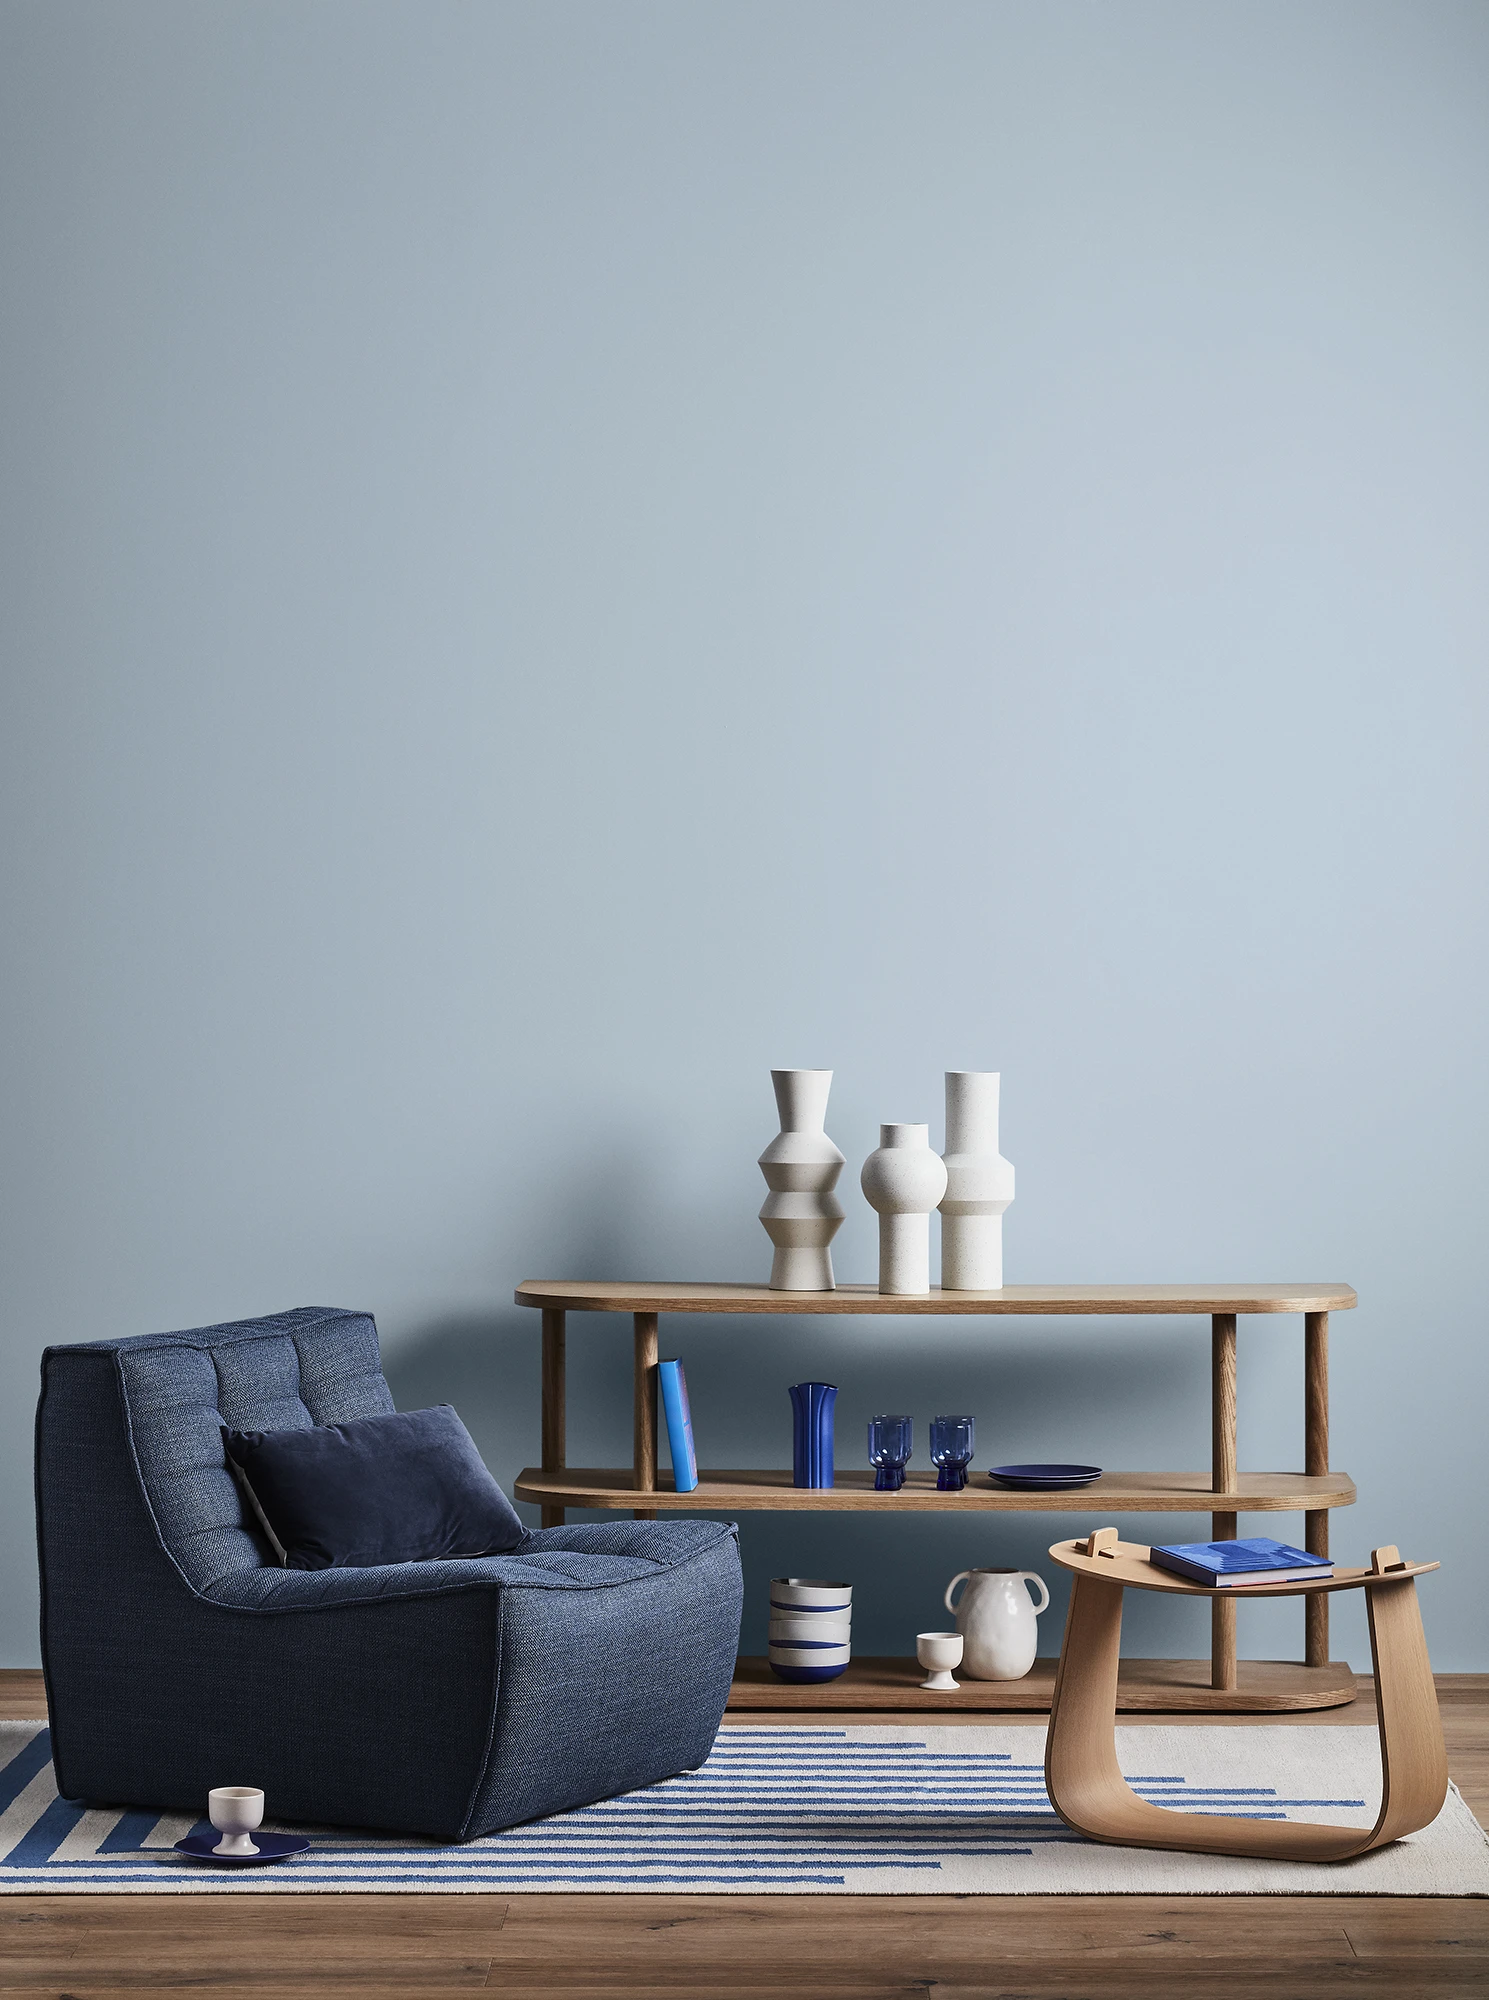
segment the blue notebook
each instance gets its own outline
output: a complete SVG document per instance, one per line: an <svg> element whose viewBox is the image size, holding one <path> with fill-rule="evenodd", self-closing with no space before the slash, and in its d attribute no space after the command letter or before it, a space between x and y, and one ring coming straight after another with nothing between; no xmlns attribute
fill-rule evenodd
<svg viewBox="0 0 1489 2000"><path fill-rule="evenodd" d="M658 1363L659 1383L667 1430L676 1492L693 1491L699 1483L687 1388L682 1363L677 1359L666 1359Z"/></svg>
<svg viewBox="0 0 1489 2000"><path fill-rule="evenodd" d="M1150 1550L1151 1562L1191 1581L1217 1588L1252 1584L1314 1579L1333 1574L1331 1560L1269 1538L1173 1545L1154 1545Z"/></svg>

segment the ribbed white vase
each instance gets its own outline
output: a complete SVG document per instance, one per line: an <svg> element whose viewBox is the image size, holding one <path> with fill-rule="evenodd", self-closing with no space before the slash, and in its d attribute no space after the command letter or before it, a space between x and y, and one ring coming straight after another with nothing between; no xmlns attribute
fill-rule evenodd
<svg viewBox="0 0 1489 2000"><path fill-rule="evenodd" d="M775 1247L769 1287L784 1291L824 1291L836 1288L829 1244L844 1220L844 1210L833 1191L846 1158L825 1133L825 1114L833 1072L828 1070L775 1070L771 1073L782 1129L758 1159L769 1191L758 1217Z"/></svg>
<svg viewBox="0 0 1489 2000"><path fill-rule="evenodd" d="M942 1219L941 1283L943 1290L995 1290L1003 1287L1002 1216L1014 1196L1015 1170L998 1152L1000 1073L947 1072L945 1076L947 1187L939 1206Z"/></svg>
<svg viewBox="0 0 1489 2000"><path fill-rule="evenodd" d="M929 1216L946 1189L946 1170L942 1160L930 1150L927 1124L882 1124L880 1148L866 1159L861 1174L862 1191L880 1218L879 1292L886 1294L921 1295L929 1292Z"/></svg>

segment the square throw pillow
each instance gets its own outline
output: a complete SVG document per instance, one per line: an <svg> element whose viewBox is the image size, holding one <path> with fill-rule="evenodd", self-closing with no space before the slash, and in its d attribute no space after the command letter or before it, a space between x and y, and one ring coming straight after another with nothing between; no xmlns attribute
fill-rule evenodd
<svg viewBox="0 0 1489 2000"><path fill-rule="evenodd" d="M360 1567L507 1552L524 1540L525 1530L509 1501L484 1464L464 1424L451 1406L394 1413L327 1426L268 1432L222 1431L226 1458L283 1566L299 1569Z"/></svg>

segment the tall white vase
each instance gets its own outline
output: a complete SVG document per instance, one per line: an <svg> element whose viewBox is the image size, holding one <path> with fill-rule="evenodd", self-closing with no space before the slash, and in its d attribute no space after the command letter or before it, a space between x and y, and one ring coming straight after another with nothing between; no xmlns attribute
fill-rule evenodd
<svg viewBox="0 0 1489 2000"><path fill-rule="evenodd" d="M929 1148L929 1127L924 1124L882 1124L880 1148L868 1157L861 1172L862 1191L880 1218L879 1292L887 1294L920 1295L929 1292L929 1216L946 1189L946 1167Z"/></svg>
<svg viewBox="0 0 1489 2000"><path fill-rule="evenodd" d="M836 1288L829 1244L844 1220L844 1210L833 1191L846 1159L823 1130L832 1070L771 1070L782 1130L761 1155L758 1163L770 1191L758 1215L774 1247L770 1288L785 1291L824 1291Z"/></svg>
<svg viewBox="0 0 1489 2000"><path fill-rule="evenodd" d="M939 1207L942 1217L941 1283L944 1290L994 1290L1003 1287L1002 1215L1014 1197L1015 1170L998 1152L1000 1073L947 1072L945 1076L947 1188Z"/></svg>

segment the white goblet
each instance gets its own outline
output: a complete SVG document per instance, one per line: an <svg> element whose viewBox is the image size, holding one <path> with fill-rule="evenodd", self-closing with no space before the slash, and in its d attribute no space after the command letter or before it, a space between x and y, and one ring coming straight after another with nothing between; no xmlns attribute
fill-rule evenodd
<svg viewBox="0 0 1489 2000"><path fill-rule="evenodd" d="M208 1815L213 1826L224 1836L212 1852L225 1856L256 1856L261 1851L248 1836L261 1825L264 1814L265 1796L263 1790L246 1787L223 1787L210 1790L208 1797Z"/></svg>
<svg viewBox="0 0 1489 2000"><path fill-rule="evenodd" d="M928 1632L917 1635L917 1659L922 1666L929 1670L928 1677L919 1684L923 1689L947 1691L957 1689L960 1684L953 1678L950 1670L960 1664L963 1656L963 1637L958 1631L946 1632Z"/></svg>

